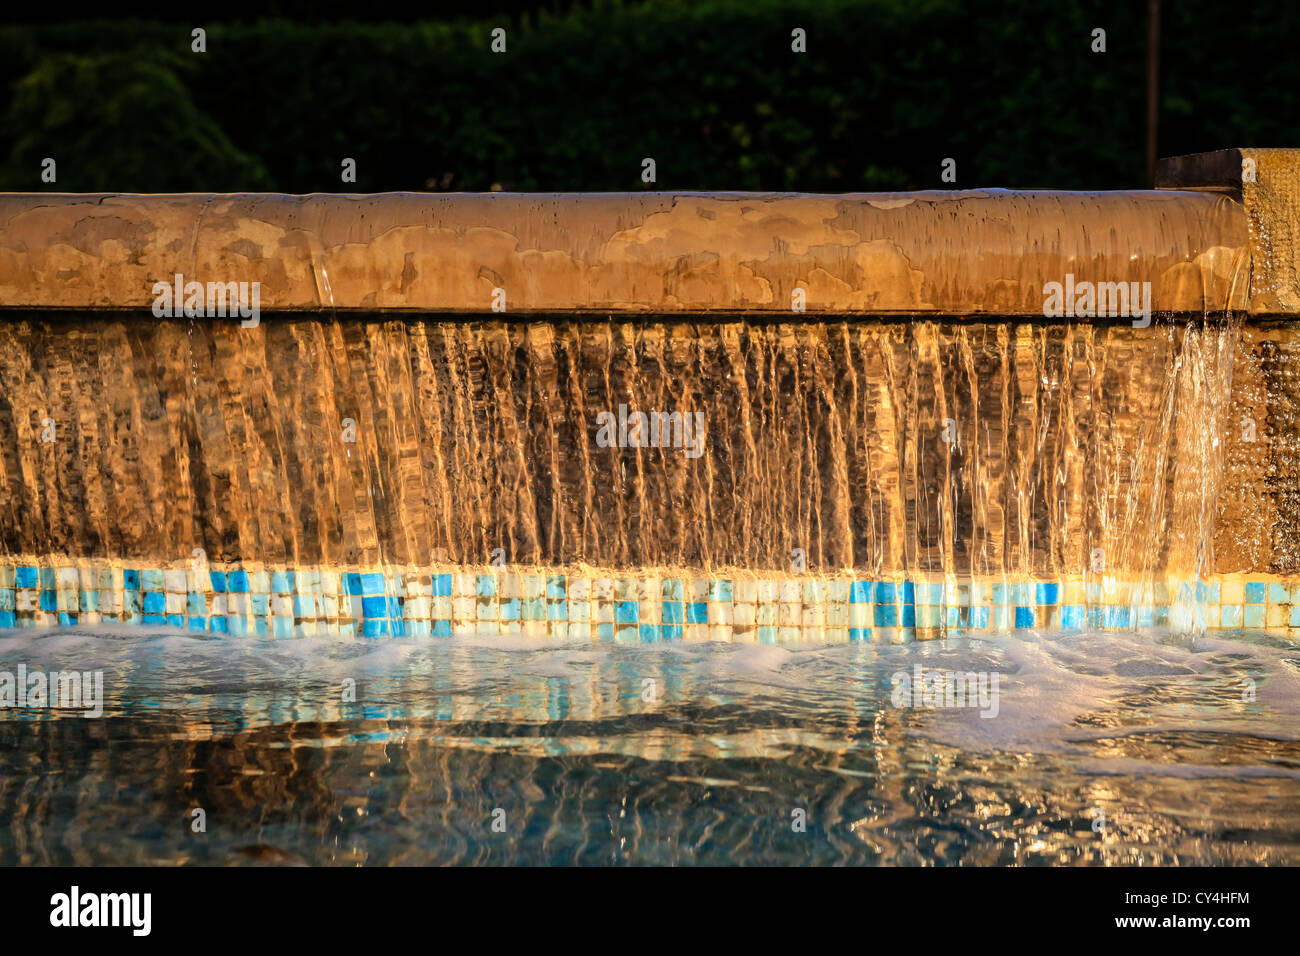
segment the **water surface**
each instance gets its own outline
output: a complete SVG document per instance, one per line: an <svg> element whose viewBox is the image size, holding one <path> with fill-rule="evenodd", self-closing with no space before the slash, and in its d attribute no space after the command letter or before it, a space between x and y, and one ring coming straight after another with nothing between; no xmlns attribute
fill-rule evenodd
<svg viewBox="0 0 1300 956"><path fill-rule="evenodd" d="M1027 632L896 646L857 644L817 647L669 643L626 645L490 638L257 640L134 627L0 633L0 669L103 669L106 707L98 720L63 711L0 709L0 864L809 864L1300 864L1300 649L1264 634L1226 633L1190 641L1159 633ZM893 677L956 670L998 676L997 716L984 717L978 708L895 707ZM204 810L207 832L193 833L194 809ZM354 680L356 702L342 700Z"/></svg>

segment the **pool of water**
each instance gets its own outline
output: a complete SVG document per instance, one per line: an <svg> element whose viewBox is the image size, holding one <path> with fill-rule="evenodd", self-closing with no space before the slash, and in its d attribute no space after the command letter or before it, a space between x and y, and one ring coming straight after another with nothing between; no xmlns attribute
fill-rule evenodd
<svg viewBox="0 0 1300 956"><path fill-rule="evenodd" d="M773 646L674 642L640 645L491 638L258 640L135 627L0 632L0 672L103 671L103 714L13 706L0 710L0 864L829 864L1300 864L1300 647L1262 633L1234 632L1193 639L1156 632L1039 631L903 645ZM979 675L968 706L934 706L930 681L954 674Z"/></svg>

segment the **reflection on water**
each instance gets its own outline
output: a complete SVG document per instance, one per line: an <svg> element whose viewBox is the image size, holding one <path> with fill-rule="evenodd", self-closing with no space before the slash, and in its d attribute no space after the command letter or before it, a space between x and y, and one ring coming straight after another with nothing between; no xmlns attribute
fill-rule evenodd
<svg viewBox="0 0 1300 956"><path fill-rule="evenodd" d="M1300 653L1291 645L1251 633L1183 640L1156 633L1028 633L900 646L860 644L800 649L731 644L622 646L501 639L255 641L135 628L0 634L0 669L103 669L106 701L99 721L46 711L0 709L0 864L149 863L257 864L591 863L1120 864L1300 863ZM998 716L982 718L978 709L896 708L891 675L923 671L998 674ZM206 813L206 833L191 832L193 809ZM806 833L791 824L805 810ZM356 703L342 700L354 680Z"/></svg>

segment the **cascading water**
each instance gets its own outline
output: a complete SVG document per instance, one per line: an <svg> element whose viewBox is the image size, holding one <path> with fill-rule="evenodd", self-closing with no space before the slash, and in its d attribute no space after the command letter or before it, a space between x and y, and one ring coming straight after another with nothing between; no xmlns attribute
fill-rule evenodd
<svg viewBox="0 0 1300 956"><path fill-rule="evenodd" d="M213 561L258 560L295 566L341 564L486 565L495 549L519 565L785 572L799 553L811 574L853 571L873 579L925 575L1008 580L1086 574L1111 603L1136 603L1159 582L1193 611L1187 590L1211 570L1238 322L1221 316L1138 329L1121 324L807 319L801 322L674 319L490 322L468 319L268 320L257 329L127 318L88 322L35 316L0 324L0 444L0 548L14 555L184 560L198 547ZM626 447L598 441L602 413L619 416L699 412L705 429L698 458L682 447ZM47 415L67 425L53 450L33 439ZM355 422L355 444L337 440L347 418Z"/></svg>

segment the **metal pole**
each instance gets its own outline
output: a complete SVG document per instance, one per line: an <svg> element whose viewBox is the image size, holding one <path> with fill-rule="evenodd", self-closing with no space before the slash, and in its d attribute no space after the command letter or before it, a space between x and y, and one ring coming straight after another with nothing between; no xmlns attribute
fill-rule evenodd
<svg viewBox="0 0 1300 956"><path fill-rule="evenodd" d="M1160 0L1148 0L1148 25L1146 105L1145 156L1146 185L1150 188L1154 188L1158 148L1158 78L1159 54Z"/></svg>

